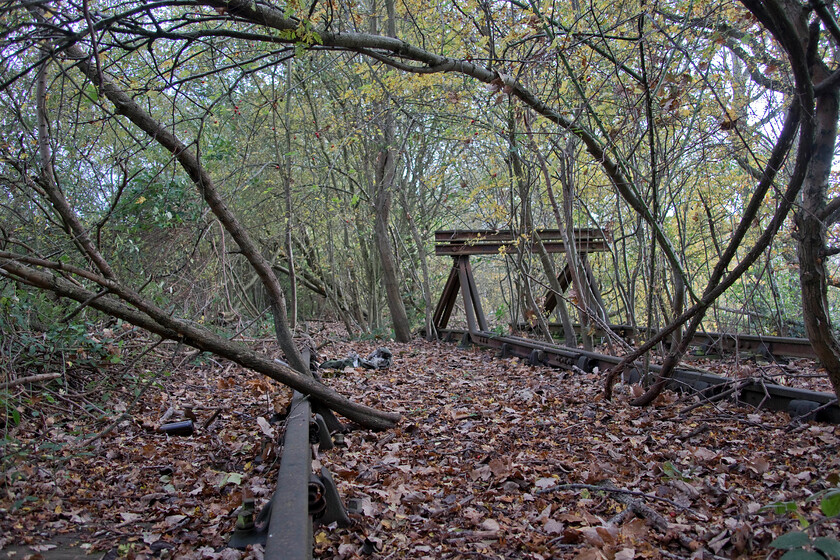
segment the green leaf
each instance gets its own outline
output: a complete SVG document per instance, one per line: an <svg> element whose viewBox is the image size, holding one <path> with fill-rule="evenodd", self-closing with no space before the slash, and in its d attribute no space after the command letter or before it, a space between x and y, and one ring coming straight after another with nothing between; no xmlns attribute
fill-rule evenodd
<svg viewBox="0 0 840 560"><path fill-rule="evenodd" d="M85 88L85 95L93 102L98 101L99 97L99 92L97 88L92 84L88 84Z"/></svg>
<svg viewBox="0 0 840 560"><path fill-rule="evenodd" d="M238 473L229 473L226 477L226 484L240 485L242 481L242 474Z"/></svg>
<svg viewBox="0 0 840 560"><path fill-rule="evenodd" d="M786 549L800 548L809 545L811 541L806 533L797 531L792 531L780 536L771 542L769 546L773 548L788 550Z"/></svg>
<svg viewBox="0 0 840 560"><path fill-rule="evenodd" d="M814 539L813 544L814 547L822 552L827 556L836 558L840 558L840 543L836 539L825 537L819 537Z"/></svg>
<svg viewBox="0 0 840 560"><path fill-rule="evenodd" d="M824 557L820 554L816 552L801 549L790 550L784 554L781 558L781 560L824 560Z"/></svg>
<svg viewBox="0 0 840 560"><path fill-rule="evenodd" d="M824 515L828 517L834 517L840 515L840 489L830 489L820 503L820 508Z"/></svg>
<svg viewBox="0 0 840 560"><path fill-rule="evenodd" d="M11 507L11 511L14 511L23 507L26 503L31 502L37 502L37 498L31 496L27 496L22 499L18 500L13 503Z"/></svg>
<svg viewBox="0 0 840 560"><path fill-rule="evenodd" d="M771 511L776 514L781 515L793 512L797 510L797 504L791 500L786 502L774 502L761 507L759 511Z"/></svg>
<svg viewBox="0 0 840 560"><path fill-rule="evenodd" d="M666 478L671 479L677 479L689 482L690 478L685 476L674 464L669 461L662 464L661 469Z"/></svg>
<svg viewBox="0 0 840 560"><path fill-rule="evenodd" d="M801 529L807 529L810 525L810 523L806 517L801 513L797 511L792 515L799 521Z"/></svg>

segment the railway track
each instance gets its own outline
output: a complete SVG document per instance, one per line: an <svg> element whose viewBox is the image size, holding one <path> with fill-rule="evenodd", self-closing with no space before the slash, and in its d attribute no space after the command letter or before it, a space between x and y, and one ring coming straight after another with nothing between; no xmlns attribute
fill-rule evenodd
<svg viewBox="0 0 840 560"><path fill-rule="evenodd" d="M264 559L269 560L311 560L313 549L313 523L345 527L351 524L331 474L324 466L317 475L313 470L312 446L317 445L320 452L331 449L336 445L332 434L340 434L344 428L330 411L310 402L309 397L295 391L286 419L281 442L282 448L275 492L269 501L257 515L252 499L245 499L238 515L236 528L229 542L229 547L243 549L252 544L264 544ZM303 351L305 363L310 361L309 351Z"/></svg>
<svg viewBox="0 0 840 560"><path fill-rule="evenodd" d="M732 389L736 383L741 383L734 395L738 401L759 408L786 412L794 416L840 425L840 410L834 394L787 387L775 383L732 379L686 368L676 368L673 373L668 387L678 391L696 391L708 398L712 398ZM576 367L591 373L596 366L603 371L619 363L621 358L514 336L503 336L487 331L470 332L459 329L443 329L438 334L444 340L471 343L484 347L496 349L502 357L514 356L527 359L531 364L558 367ZM641 380L643 372L636 368L629 368L623 381L631 383ZM659 365L651 364L648 369L654 375L661 372Z"/></svg>
<svg viewBox="0 0 840 560"><path fill-rule="evenodd" d="M760 355L769 358L783 358L788 357L816 359L816 355L808 339L789 337L710 332L697 332L690 343L702 355L727 354L750 355ZM627 341L631 342L639 336L647 337L649 329L644 329L628 325L610 325L610 330L617 335ZM562 333L562 325L550 322L549 327L552 333ZM605 337L609 334L603 329L596 327L592 333L596 337ZM519 327L522 331L530 329L529 325L520 322ZM580 325L574 325L575 331L580 332Z"/></svg>
<svg viewBox="0 0 840 560"><path fill-rule="evenodd" d="M350 522L329 471L322 468L320 474L313 473L311 445L317 443L323 451L333 447L331 432L340 431L342 427L327 410L322 416L306 397L296 391L286 419L279 472L274 496L258 515L253 511L253 501L242 508L230 546L240 548L256 543L265 544L265 559L309 560L312 556L312 521L343 526ZM792 415L840 425L840 409L833 394L786 387L772 383L732 379L679 367L673 372L669 387L679 391L696 391L711 399L729 392L740 402L760 408L787 412ZM459 329L441 329L438 334L445 340L472 344L497 350L502 357L514 356L526 359L530 364L569 368L575 367L591 373L596 367L605 370L619 363L621 358L514 336L502 336L486 331L471 332ZM771 340L778 337L742 337L707 339L705 344L727 340L730 347L740 351L771 352L775 355L799 355L803 353L797 339ZM632 368L627 371L624 381L633 383L642 380L642 371ZM628 327L619 327L613 330L624 337L636 334ZM651 365L648 370L654 375L662 371L658 365ZM697 344L705 343L701 336Z"/></svg>

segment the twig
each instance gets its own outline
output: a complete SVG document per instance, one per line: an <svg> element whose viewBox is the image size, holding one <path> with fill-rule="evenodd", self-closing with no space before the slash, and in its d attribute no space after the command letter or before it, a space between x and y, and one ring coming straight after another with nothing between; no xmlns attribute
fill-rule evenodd
<svg viewBox="0 0 840 560"><path fill-rule="evenodd" d="M54 373L50 373L38 374L12 380L4 383L0 385L0 389L5 390L28 383L37 383L56 379L61 377L61 373L56 372Z"/></svg>
<svg viewBox="0 0 840 560"><path fill-rule="evenodd" d="M740 380L736 382L727 390L712 396L703 399L699 402L685 408L679 411L680 416L703 406L725 399L738 391L750 382L753 382L752 378L746 380Z"/></svg>
<svg viewBox="0 0 840 560"><path fill-rule="evenodd" d="M67 323L74 317L84 309L88 307L92 302L101 297L108 294L110 290L108 288L104 288L81 303L71 312L59 321L62 323Z"/></svg>
<svg viewBox="0 0 840 560"><path fill-rule="evenodd" d="M697 436L706 431L710 430L710 426L706 423L702 423L696 428L688 433L684 435L677 436L678 439L690 439Z"/></svg>
<svg viewBox="0 0 840 560"><path fill-rule="evenodd" d="M45 391L56 398L69 404L71 409L76 409L80 411L95 421L99 419L99 418L76 401L61 394L55 392L48 389L44 388Z"/></svg>
<svg viewBox="0 0 840 560"><path fill-rule="evenodd" d="M215 410L215 411L210 417L203 425L201 429L202 429L202 431L207 429L217 418L223 409L220 407Z"/></svg>
<svg viewBox="0 0 840 560"><path fill-rule="evenodd" d="M613 498L626 506L628 511L647 520L653 528L666 534L669 530L669 522L664 516L646 505L632 498L632 496L662 501L682 510L689 512L697 518L707 521L707 517L701 515L690 508L681 505L669 499L640 492L616 488L610 481L605 481L600 485L578 484L567 484L539 491L538 493L564 488L575 488L588 489L596 491L604 491L619 494ZM677 537L681 545L689 550L693 550L692 540L684 534L679 534ZM613 518L617 521L622 520L622 514Z"/></svg>
<svg viewBox="0 0 840 560"><path fill-rule="evenodd" d="M617 487L577 483L557 485L549 488L540 489L535 493L540 494L544 494L561 490L584 489L594 491L602 491L611 493L629 495L651 500L660 501L668 504L683 511L688 512L698 517L702 518L702 516L691 508L680 504L670 499L638 491L616 488Z"/></svg>
<svg viewBox="0 0 840 560"><path fill-rule="evenodd" d="M77 445L77 450L86 447L95 441L105 436L111 432L122 422L129 417L128 411L136 405L145 393L146 391L166 368L171 367L182 346L180 341L173 352L168 364L160 368L156 375L150 376L129 406L125 409L127 410L121 414L110 424L103 430L87 439Z"/></svg>

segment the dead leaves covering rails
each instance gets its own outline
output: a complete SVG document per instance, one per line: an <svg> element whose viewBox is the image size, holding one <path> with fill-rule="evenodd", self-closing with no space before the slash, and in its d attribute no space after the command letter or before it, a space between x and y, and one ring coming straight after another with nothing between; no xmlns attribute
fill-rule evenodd
<svg viewBox="0 0 840 560"><path fill-rule="evenodd" d="M454 344L389 344L396 360L387 371L351 370L327 379L328 384L347 396L406 417L396 429L379 433L355 430L346 437L348 448L332 450L320 459L332 470L344 500L354 505L354 527L339 530L315 529L316 558L645 558L719 556L766 557L771 539L795 527L795 520L759 510L770 502L793 500L808 518L818 516L805 499L828 485L829 474L840 472L840 427L811 423L791 430L786 414L756 412L722 402L678 416L684 405L672 394L652 408L642 410L600 400L598 376L527 366L514 359L497 359L485 350L460 351ZM62 456L84 419L53 415L41 424L22 424L15 437L31 442L31 450L52 441L59 461L18 463L4 474L0 498L0 541L48 547L56 534L70 533L92 547L128 557L213 558L260 557L259 551L237 552L222 547L232 528L243 489L265 501L273 490L276 465L267 419L289 401L285 390L253 374L229 366L223 369L210 365L182 370L165 384L170 392L150 393L128 421L97 443L93 455ZM170 407L181 409L191 403L200 425L219 407L223 410L212 425L189 438L172 438L144 429ZM655 496L660 500L632 497L665 520L665 527L624 511L629 507L613 493L579 488L544 491L562 484L604 485ZM329 357L341 357L351 350L366 355L375 345L354 342L328 345ZM818 530L838 532L836 520Z"/></svg>

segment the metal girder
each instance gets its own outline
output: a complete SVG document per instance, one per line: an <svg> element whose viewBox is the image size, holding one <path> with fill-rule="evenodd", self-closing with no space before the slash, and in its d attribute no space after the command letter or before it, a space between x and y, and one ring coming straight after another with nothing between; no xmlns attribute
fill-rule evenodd
<svg viewBox="0 0 840 560"><path fill-rule="evenodd" d="M520 236L509 230L440 230L435 232L435 254L455 256L460 255L491 255L503 252L516 252L516 244L521 244L530 251L535 250L536 246L535 240ZM608 250L607 242L601 231L595 228L575 228L572 234L575 245L579 253L600 252ZM545 249L549 253L565 253L566 249L563 239L563 233L559 230L544 230L536 232Z"/></svg>
<svg viewBox="0 0 840 560"><path fill-rule="evenodd" d="M435 243L454 242L511 242L516 237L512 231L508 230L439 230L435 232ZM598 228L575 228L573 234L576 240L603 240L604 236ZM563 232L556 229L536 230L541 240L550 241L563 240Z"/></svg>

